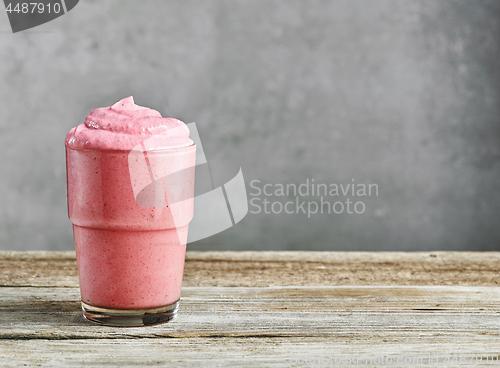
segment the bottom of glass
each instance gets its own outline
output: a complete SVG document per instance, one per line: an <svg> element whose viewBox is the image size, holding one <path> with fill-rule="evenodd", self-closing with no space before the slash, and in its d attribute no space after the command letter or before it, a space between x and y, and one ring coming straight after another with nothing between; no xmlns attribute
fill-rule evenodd
<svg viewBox="0 0 500 368"><path fill-rule="evenodd" d="M87 304L82 301L82 308L84 317L91 321L102 325L118 327L134 327L155 325L165 323L175 318L177 314L179 306L179 299L175 303L162 307L150 309L126 310L101 308Z"/></svg>

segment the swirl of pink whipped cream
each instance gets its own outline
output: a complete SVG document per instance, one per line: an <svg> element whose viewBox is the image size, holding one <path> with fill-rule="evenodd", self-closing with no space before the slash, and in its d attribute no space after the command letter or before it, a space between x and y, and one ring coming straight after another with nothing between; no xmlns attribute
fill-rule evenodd
<svg viewBox="0 0 500 368"><path fill-rule="evenodd" d="M182 121L172 118L163 118L158 111L135 104L132 96L121 100L110 107L98 108L90 112L84 123L70 130L66 137L66 146L72 149L126 150L132 150L148 139L147 149L159 149L178 148L192 145L193 141L189 138L189 129Z"/></svg>

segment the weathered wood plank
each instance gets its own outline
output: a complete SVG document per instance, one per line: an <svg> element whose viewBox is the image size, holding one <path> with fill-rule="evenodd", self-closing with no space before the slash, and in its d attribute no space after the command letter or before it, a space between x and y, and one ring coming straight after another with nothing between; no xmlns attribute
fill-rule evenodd
<svg viewBox="0 0 500 368"><path fill-rule="evenodd" d="M408 364L395 364L398 358L440 359L439 366L471 365L444 360L454 354L480 359L474 365L492 365L491 359L499 357L500 331L500 290L495 287L357 287L341 286L337 287L270 287L264 288L184 287L180 313L177 319L164 325L138 328L115 328L96 325L84 320L79 309L79 293L77 288L5 287L0 289L0 363L5 365L92 366L136 366L173 364L180 367L206 366L235 367L332 366L335 360L327 364L305 364L306 359L361 359L359 366L375 366L363 363L364 357L392 359L392 366L408 366ZM302 359L302 363L291 364L297 358ZM426 360L423 365L437 366Z"/></svg>
<svg viewBox="0 0 500 368"><path fill-rule="evenodd" d="M419 365L447 367L500 364L500 289L495 287L499 281L500 253L448 252L413 253L329 252L188 252L181 308L178 318L168 324L139 328L115 328L100 326L84 320L80 310L78 284L74 252L0 252L0 322L0 366L94 366L98 367L160 365L184 367L215 366L219 367L348 366L368 366L385 365L398 366ZM459 286L432 286L428 285L463 285Z"/></svg>
<svg viewBox="0 0 500 368"><path fill-rule="evenodd" d="M64 339L169 338L244 337L282 338L291 337L315 338L338 342L350 343L374 341L396 343L466 343L483 342L487 345L493 342L500 343L500 289L493 287L278 287L256 288L206 287L184 287L180 312L177 319L167 324L152 327L130 328L115 328L99 326L85 320L81 315L78 288L0 288L0 339Z"/></svg>
<svg viewBox="0 0 500 368"><path fill-rule="evenodd" d="M304 338L283 338L265 339L248 337L243 340L223 337L201 339L193 338L171 339L153 339L131 340L127 339L105 340L42 340L6 341L0 343L0 365L9 366L92 367L137 367L150 366L183 367L260 367L327 367L338 366L374 367L381 366L402 367L417 366L440 367L479 366L497 367L500 361L500 355L497 349L478 343L472 343L465 346L458 343L424 344L404 344L375 341L368 345L364 342L347 344L326 339L321 341ZM383 359L384 364L379 363Z"/></svg>
<svg viewBox="0 0 500 368"><path fill-rule="evenodd" d="M256 252L187 252L184 281L184 286L239 286L258 287L271 286L388 285L452 285L475 286L500 286L500 252ZM0 251L0 286L39 286L78 287L77 270L74 252L12 252Z"/></svg>
<svg viewBox="0 0 500 368"><path fill-rule="evenodd" d="M28 251L24 252L10 251L0 251L0 286L43 286L66 287L78 287L78 277L76 261L76 256L74 251L60 251L56 252L44 251Z"/></svg>

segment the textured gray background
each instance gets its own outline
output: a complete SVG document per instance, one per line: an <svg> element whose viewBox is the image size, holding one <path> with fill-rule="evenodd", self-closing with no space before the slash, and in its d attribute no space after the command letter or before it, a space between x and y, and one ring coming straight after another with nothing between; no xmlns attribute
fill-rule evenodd
<svg viewBox="0 0 500 368"><path fill-rule="evenodd" d="M256 178L264 183L303 183L308 178L320 183L377 183L380 195L363 199L367 211L361 215L324 215L251 214L230 230L189 246L193 249L432 250L500 250L500 1L312 0L100 1L82 0L72 11L48 24L12 35L5 12L0 15L0 148L0 249L73 249L73 239L66 206L64 136L70 128L82 122L91 109L111 104L132 94L138 103L158 109L162 114L197 123L208 157L241 164L247 184Z"/></svg>

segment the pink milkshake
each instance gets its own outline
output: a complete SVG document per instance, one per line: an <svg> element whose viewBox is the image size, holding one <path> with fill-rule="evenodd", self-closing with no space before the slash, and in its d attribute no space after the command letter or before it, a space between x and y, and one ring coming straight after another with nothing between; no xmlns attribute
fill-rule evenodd
<svg viewBox="0 0 500 368"><path fill-rule="evenodd" d="M95 109L89 114L84 123L71 130L66 137L68 200L69 217L73 224L82 302L85 317L99 323L117 326L133 326L150 325L165 322L175 317L180 297L189 222L193 216L194 173L196 149L189 135L189 130L183 122L172 118L163 118L157 111L136 105L131 96L109 107Z"/></svg>

